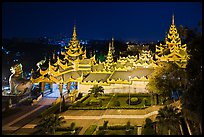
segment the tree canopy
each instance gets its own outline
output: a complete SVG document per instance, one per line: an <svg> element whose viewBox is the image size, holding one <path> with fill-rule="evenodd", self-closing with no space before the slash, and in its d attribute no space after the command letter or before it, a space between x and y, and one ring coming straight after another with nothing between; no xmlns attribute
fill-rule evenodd
<svg viewBox="0 0 204 137"><path fill-rule="evenodd" d="M184 69L181 68L174 63L170 62L162 62L159 67L154 70L156 71L154 71L149 79L149 83L147 84L147 88L150 92L161 95L164 97L166 97L170 98L174 90L182 90L183 87L184 89L185 83L186 85L185 80L186 74Z"/></svg>
<svg viewBox="0 0 204 137"><path fill-rule="evenodd" d="M65 123L64 118L59 116L60 115L55 114L51 114L47 116L42 119L39 124L36 124L38 125L34 128L38 128L41 134L54 134L57 127L61 126L62 123Z"/></svg>
<svg viewBox="0 0 204 137"><path fill-rule="evenodd" d="M94 85L94 86L90 88L89 92L95 96L93 97L97 97L97 96L102 94L103 92L104 94L104 88L102 86Z"/></svg>

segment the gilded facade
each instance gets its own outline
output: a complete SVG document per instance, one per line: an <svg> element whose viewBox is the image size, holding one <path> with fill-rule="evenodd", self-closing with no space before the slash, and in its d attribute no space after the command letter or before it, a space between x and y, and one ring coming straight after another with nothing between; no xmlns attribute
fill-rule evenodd
<svg viewBox="0 0 204 137"><path fill-rule="evenodd" d="M104 87L106 93L113 93L121 92L119 93L130 92L148 92L146 89L146 85L148 82L148 78L157 66L158 67L160 62L165 61L172 61L179 65L180 67L185 68L189 58L187 54L186 48L186 44L182 45L176 27L174 23L174 16L172 16L172 23L170 27L169 32L165 40L165 45L160 44L158 47L156 44L156 54L155 52L156 62L153 58L151 51L146 50L142 50L141 55L137 56L120 57L115 63L113 59L114 49L114 39L108 44L109 48L106 59L104 62L97 63L95 57L87 58L86 55L86 50L80 44L77 38L76 27L74 25L73 35L68 47L65 47L66 52L61 52L62 57L53 55L53 59L48 61L48 67L45 69L39 68L35 73L32 69L32 74L31 81L34 83L41 83L42 91L44 91L44 83L50 83L51 85L54 83L59 84L60 92L62 96L62 90L63 84L67 84L67 88L70 89L70 83L74 82L78 85L77 88L78 93L82 93L87 94L89 89L94 85L100 85Z"/></svg>

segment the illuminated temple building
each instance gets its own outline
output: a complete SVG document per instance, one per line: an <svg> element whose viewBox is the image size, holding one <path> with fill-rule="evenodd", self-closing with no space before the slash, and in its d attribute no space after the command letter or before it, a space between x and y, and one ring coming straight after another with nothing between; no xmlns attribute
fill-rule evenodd
<svg viewBox="0 0 204 137"><path fill-rule="evenodd" d="M120 57L115 63L113 59L114 47L114 39L108 44L109 48L106 59L104 62L97 63L94 56L90 58L86 58L86 49L82 47L77 39L76 26L74 26L73 35L68 47L64 47L66 51L57 56L53 54L53 58L47 61L48 65L43 68L43 64L37 71L32 70L32 75L31 79L32 83L40 83L43 92L44 91L45 83L48 83L52 87L53 84L58 84L61 96L63 94L62 89L65 84L67 89L69 92L71 83L75 84L77 88L77 93L87 94L90 88L94 85L99 85L103 86L105 93L124 93L129 92L133 93L140 92L148 92L146 88L147 83L149 77L156 67L158 67L160 62L172 61L179 65L180 67L185 68L187 63L188 57L186 49L186 44L182 45L181 40L178 33L174 23L174 16L173 16L171 25L169 31L165 40L165 45L160 44L158 47L156 44L156 55L155 53L156 60L153 60L153 55L151 51L143 50L139 56Z"/></svg>

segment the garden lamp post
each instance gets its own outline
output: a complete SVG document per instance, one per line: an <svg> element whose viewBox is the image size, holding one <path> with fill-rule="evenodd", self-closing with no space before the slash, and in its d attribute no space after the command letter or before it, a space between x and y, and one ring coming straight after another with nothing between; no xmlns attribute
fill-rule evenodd
<svg viewBox="0 0 204 137"><path fill-rule="evenodd" d="M130 104L130 84L129 86L129 106ZM129 82L131 78L131 76L127 76L129 77Z"/></svg>

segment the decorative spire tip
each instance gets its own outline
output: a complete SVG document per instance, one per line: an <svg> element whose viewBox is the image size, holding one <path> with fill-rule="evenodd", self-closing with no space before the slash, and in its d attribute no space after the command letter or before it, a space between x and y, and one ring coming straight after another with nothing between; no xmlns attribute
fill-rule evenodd
<svg viewBox="0 0 204 137"><path fill-rule="evenodd" d="M174 26L174 13L172 16L172 23Z"/></svg>

